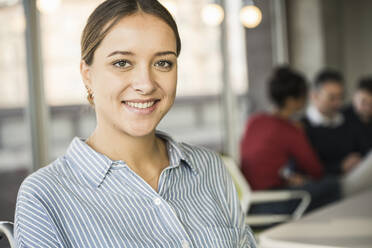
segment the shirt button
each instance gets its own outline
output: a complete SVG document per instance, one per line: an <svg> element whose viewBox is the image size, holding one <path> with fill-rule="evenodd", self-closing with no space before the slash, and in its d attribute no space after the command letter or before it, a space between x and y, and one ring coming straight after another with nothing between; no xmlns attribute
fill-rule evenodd
<svg viewBox="0 0 372 248"><path fill-rule="evenodd" d="M155 206L156 205L160 205L162 201L161 200L160 198L155 198L154 201Z"/></svg>
<svg viewBox="0 0 372 248"><path fill-rule="evenodd" d="M188 241L184 240L182 242L182 248L189 248L190 246Z"/></svg>

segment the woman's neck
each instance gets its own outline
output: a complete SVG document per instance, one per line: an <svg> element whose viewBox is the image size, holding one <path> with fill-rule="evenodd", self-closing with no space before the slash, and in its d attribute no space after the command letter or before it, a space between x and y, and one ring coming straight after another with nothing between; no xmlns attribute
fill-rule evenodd
<svg viewBox="0 0 372 248"><path fill-rule="evenodd" d="M137 137L132 136L119 130L115 130L111 129L107 130L97 126L95 130L87 140L86 143L95 150L105 155L114 161L121 160L125 162L130 167L135 171L141 170L141 168L147 167L158 167L160 162L167 159L166 147L163 141L155 135L155 131L147 136Z"/></svg>
<svg viewBox="0 0 372 248"><path fill-rule="evenodd" d="M289 120L292 115L293 115L293 111L291 109L285 108L277 108L273 111L274 115L275 115L283 119Z"/></svg>
<svg viewBox="0 0 372 248"><path fill-rule="evenodd" d="M95 150L105 155L113 160L121 160L125 162L127 166L151 186L156 191L158 191L158 184L161 172L169 165L169 160L165 143L161 138L156 137L155 131L146 136L138 137L134 137L119 130L109 129L107 130L101 129L98 125L96 129L92 134L85 142Z"/></svg>

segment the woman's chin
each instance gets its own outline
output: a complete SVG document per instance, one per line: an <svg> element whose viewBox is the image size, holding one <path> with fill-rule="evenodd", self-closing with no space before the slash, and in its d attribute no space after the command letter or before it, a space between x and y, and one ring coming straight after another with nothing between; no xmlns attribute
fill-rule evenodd
<svg viewBox="0 0 372 248"><path fill-rule="evenodd" d="M149 126L145 127L145 126L140 127L136 126L136 127L125 128L123 131L129 135L133 137L142 137L150 135L154 133L156 126Z"/></svg>

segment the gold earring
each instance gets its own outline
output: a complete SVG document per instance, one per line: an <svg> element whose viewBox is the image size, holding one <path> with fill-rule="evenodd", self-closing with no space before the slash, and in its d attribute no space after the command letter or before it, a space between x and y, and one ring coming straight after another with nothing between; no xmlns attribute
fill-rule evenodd
<svg viewBox="0 0 372 248"><path fill-rule="evenodd" d="M92 92L88 87L87 89L87 99L89 103L93 106L94 104L94 96Z"/></svg>

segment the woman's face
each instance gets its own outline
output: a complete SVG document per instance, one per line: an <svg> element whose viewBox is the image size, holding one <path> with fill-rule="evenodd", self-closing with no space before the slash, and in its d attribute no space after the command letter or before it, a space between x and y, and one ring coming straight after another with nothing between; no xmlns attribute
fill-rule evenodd
<svg viewBox="0 0 372 248"><path fill-rule="evenodd" d="M157 125L173 104L176 92L177 74L176 40L172 29L163 21L157 17L142 12L123 18L114 26L103 40L95 52L92 65L88 65L83 61L81 65L81 72L85 85L93 92L98 127L107 130L114 129L132 136L145 136L153 133Z"/></svg>

